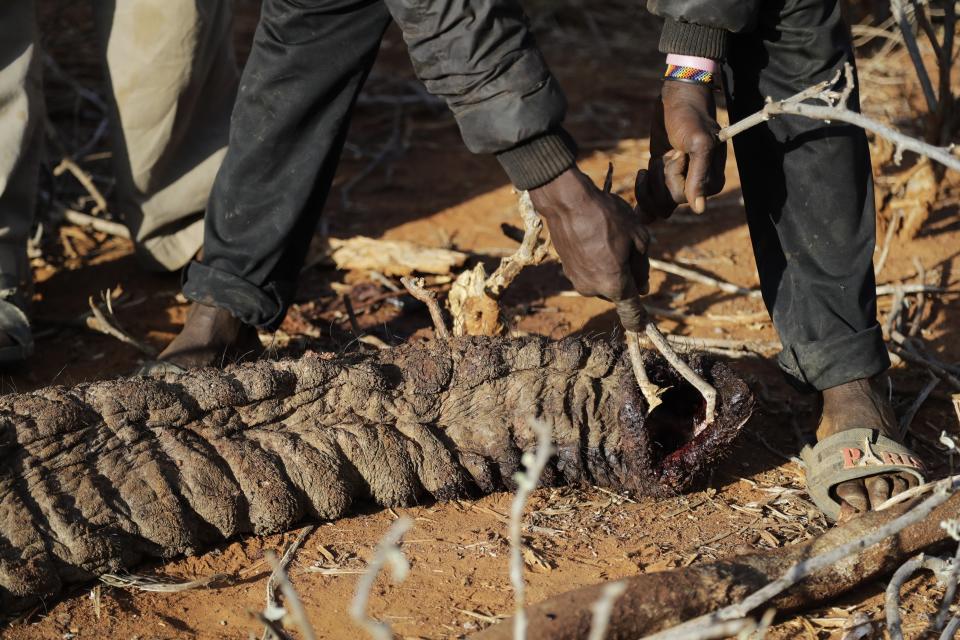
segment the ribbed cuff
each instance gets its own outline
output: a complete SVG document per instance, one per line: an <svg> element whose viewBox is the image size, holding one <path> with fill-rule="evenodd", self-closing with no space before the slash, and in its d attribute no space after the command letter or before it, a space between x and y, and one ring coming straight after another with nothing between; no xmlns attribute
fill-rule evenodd
<svg viewBox="0 0 960 640"><path fill-rule="evenodd" d="M559 129L527 141L511 149L495 155L511 181L518 190L529 190L537 188L553 180L575 164L576 146L571 136L564 129Z"/></svg>
<svg viewBox="0 0 960 640"><path fill-rule="evenodd" d="M726 55L729 32L723 29L704 26L692 23L681 22L671 19L667 19L662 30L659 48L661 52L679 54L723 60Z"/></svg>
<svg viewBox="0 0 960 640"><path fill-rule="evenodd" d="M283 301L284 296L279 295L275 283L261 288L231 273L194 261L187 266L183 274L182 293L189 300L205 305L218 307L226 310L245 324L273 331L278 328L284 317L287 309Z"/></svg>

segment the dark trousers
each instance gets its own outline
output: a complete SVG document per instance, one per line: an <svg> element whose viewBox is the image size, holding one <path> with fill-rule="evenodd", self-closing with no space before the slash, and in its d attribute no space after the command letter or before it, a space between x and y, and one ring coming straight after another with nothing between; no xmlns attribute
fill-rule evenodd
<svg viewBox="0 0 960 640"><path fill-rule="evenodd" d="M187 270L183 293L194 301L227 309L245 323L272 329L279 325L294 294L297 278L333 181L356 98L372 66L391 16L382 0L326 0L321 3L265 2L250 57L242 75L238 99L232 118L228 151L213 187L206 216L203 263L192 263Z"/></svg>
<svg viewBox="0 0 960 640"><path fill-rule="evenodd" d="M880 373L890 365L876 316L875 282L872 261L875 244L875 209L869 149L863 130L790 116L772 120L735 137L733 143L741 178L744 201L764 299L784 347L779 359L782 369L797 383L820 390ZM848 28L842 19L839 0L769 0L762 5L758 30L732 37L724 79L731 121L739 120L762 108L765 98L782 99L830 77L853 59Z"/></svg>
<svg viewBox="0 0 960 640"><path fill-rule="evenodd" d="M400 27L417 74L431 93L444 99L455 116L467 148L477 153L502 153L553 131L564 120L565 100L534 43L518 0L265 0L252 51L244 72L232 120L228 151L213 188L206 216L204 262L189 265L183 293L195 301L227 309L244 322L270 329L278 326L292 298L298 275L334 177L357 94L373 64L382 37L391 17Z"/></svg>

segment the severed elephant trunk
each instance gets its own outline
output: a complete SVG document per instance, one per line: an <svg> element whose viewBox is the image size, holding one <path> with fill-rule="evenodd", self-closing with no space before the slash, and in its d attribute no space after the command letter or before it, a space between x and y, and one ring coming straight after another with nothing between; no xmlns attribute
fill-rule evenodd
<svg viewBox="0 0 960 640"><path fill-rule="evenodd" d="M699 396L657 358L651 356L651 376L661 387L673 387L650 420L622 349L602 340L569 340L466 338L400 347L375 354L332 358L311 354L300 359L203 370L160 379L130 378L0 397L0 608L9 610L58 593L64 586L130 567L147 558L166 558L195 553L243 533L267 534L287 530L300 521L342 518L357 501L399 507L510 489L523 452L537 444L529 419L537 416L551 424L557 453L544 475L543 484L594 484L643 495L671 495L687 487L699 472L721 457L753 410L753 400L745 384L725 366L694 355L690 363L717 387L720 399L717 422L691 440L698 413L703 412Z"/></svg>

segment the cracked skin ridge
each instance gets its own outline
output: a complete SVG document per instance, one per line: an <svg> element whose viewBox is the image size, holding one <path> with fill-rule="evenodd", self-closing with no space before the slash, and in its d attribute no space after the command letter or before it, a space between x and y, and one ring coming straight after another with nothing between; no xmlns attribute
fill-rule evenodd
<svg viewBox="0 0 960 640"><path fill-rule="evenodd" d="M595 484L640 495L668 496L687 487L697 473L720 458L751 413L754 401L745 384L725 366L694 355L690 362L718 386L720 411L716 423L677 452L662 451L622 349L601 339L518 339L462 338L425 344L411 344L373 354L331 358L311 353L299 359L202 370L158 379L130 378L0 397L0 610L15 610L105 573L131 568L143 560L193 554L241 534L268 534L289 529L301 521L339 519L358 501L398 507L510 489L523 452L536 446L529 419L537 415L551 424L558 451L542 478L543 484ZM647 354L652 379L663 386L682 384L660 359Z"/></svg>

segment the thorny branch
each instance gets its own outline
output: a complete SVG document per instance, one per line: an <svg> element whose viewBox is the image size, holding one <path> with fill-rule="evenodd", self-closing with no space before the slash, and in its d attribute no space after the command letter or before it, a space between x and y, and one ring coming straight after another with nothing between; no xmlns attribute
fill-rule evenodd
<svg viewBox="0 0 960 640"><path fill-rule="evenodd" d="M721 130L718 135L720 141L725 141L753 127L781 115L795 115L827 122L839 121L857 126L889 140L895 145L897 163L902 156L903 151L909 150L938 162L955 171L960 171L960 157L952 153L952 147L938 147L906 135L884 124L851 110L846 106L854 86L852 66L847 62L842 73L845 79L843 89L839 92L835 89L839 83L841 75L839 70L832 79L814 85L790 97L777 101L769 100L763 109ZM816 100L824 104L809 104L806 100Z"/></svg>

